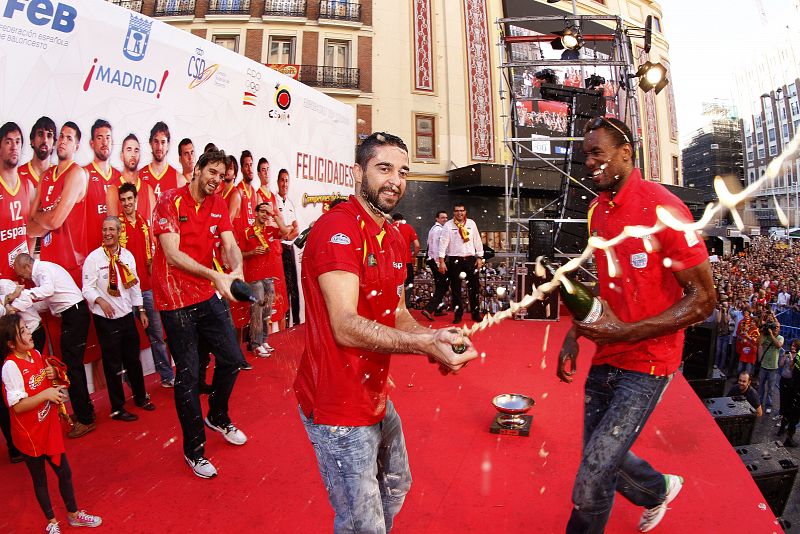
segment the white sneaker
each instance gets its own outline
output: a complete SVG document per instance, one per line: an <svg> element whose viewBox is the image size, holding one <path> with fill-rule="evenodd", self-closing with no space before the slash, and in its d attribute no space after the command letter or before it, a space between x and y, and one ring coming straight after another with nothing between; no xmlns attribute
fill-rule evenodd
<svg viewBox="0 0 800 534"><path fill-rule="evenodd" d="M99 527L102 523L102 519L98 516L89 514L84 510L80 510L74 517L68 516L68 521L71 527Z"/></svg>
<svg viewBox="0 0 800 534"><path fill-rule="evenodd" d="M265 342L261 345L261 348L263 348L267 351L269 352L273 352L275 349L268 344L269 343Z"/></svg>
<svg viewBox="0 0 800 534"><path fill-rule="evenodd" d="M664 474L667 489L666 496L663 503L655 507L645 509L639 523L639 532L648 532L656 527L663 518L668 508L668 504L675 499L682 488L684 481L682 477L675 475Z"/></svg>
<svg viewBox="0 0 800 534"><path fill-rule="evenodd" d="M247 438L245 434L231 423L224 426L217 426L211 423L207 416L204 420L206 426L222 434L225 439L230 443L236 445L242 445L247 442Z"/></svg>
<svg viewBox="0 0 800 534"><path fill-rule="evenodd" d="M769 407L767 408L766 409L766 414L768 414L772 413L772 409L773 408Z"/></svg>
<svg viewBox="0 0 800 534"><path fill-rule="evenodd" d="M206 458L201 456L201 457L195 460L185 457L186 462L197 476L206 479L212 478L217 475L217 471L213 465Z"/></svg>
<svg viewBox="0 0 800 534"><path fill-rule="evenodd" d="M270 356L270 352L262 346L261 346L256 347L253 351L253 352L257 357L266 358Z"/></svg>
<svg viewBox="0 0 800 534"><path fill-rule="evenodd" d="M46 532L49 534L62 534L58 521L54 523L48 523L47 527L46 528Z"/></svg>

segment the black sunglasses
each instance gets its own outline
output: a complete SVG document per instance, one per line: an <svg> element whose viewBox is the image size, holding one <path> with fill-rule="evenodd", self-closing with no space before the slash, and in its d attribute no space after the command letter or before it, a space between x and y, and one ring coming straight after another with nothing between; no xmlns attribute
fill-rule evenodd
<svg viewBox="0 0 800 534"><path fill-rule="evenodd" d="M586 130L588 132L603 127L604 123L610 126L616 130L622 135L625 140L625 142L632 145L632 143L628 135L620 128L612 122L601 116L599 116L592 120L589 126Z"/></svg>

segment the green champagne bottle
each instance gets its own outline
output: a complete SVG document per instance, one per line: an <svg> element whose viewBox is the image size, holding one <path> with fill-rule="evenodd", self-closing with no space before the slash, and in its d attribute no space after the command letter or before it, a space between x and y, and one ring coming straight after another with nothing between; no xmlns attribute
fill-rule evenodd
<svg viewBox="0 0 800 534"><path fill-rule="evenodd" d="M301 249L303 248L306 242L309 233L312 227L310 226L300 233L293 243L294 245Z"/></svg>
<svg viewBox="0 0 800 534"><path fill-rule="evenodd" d="M590 289L580 282L569 276L563 275L572 287L572 293L569 292L567 285L563 283L559 285L559 289L562 300L575 319L580 322L587 324L594 323L602 316L603 308L601 301L595 297ZM543 257L542 264L553 276L557 270Z"/></svg>

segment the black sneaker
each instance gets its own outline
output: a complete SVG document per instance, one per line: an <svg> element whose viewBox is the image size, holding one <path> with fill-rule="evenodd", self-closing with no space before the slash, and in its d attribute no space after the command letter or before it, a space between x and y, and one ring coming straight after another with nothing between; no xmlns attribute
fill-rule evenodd
<svg viewBox="0 0 800 534"><path fill-rule="evenodd" d="M240 365L240 369L243 370L252 370L253 368L250 363L246 361L248 360L244 360L244 362Z"/></svg>

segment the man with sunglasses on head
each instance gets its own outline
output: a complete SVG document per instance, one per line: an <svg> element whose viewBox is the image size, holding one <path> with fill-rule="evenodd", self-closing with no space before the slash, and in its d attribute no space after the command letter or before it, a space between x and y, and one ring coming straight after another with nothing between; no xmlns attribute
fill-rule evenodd
<svg viewBox="0 0 800 534"><path fill-rule="evenodd" d="M683 329L706 318L715 306L716 295L705 245L694 230L683 231L666 227L642 238L628 238L613 247L615 265L610 265L605 250L597 249L594 257L597 267L599 292L603 313L595 322L575 322L563 342L556 374L563 382L572 383L578 352L577 338L583 336L596 343L597 347L585 385L584 427L582 457L572 494L574 507L566 529L568 533L602 533L610 515L615 491L645 510L638 525L641 532L649 532L662 520L669 504L682 488L683 480L680 476L662 474L630 450L680 364L683 345ZM599 195L590 205L587 217L589 234L609 241L629 226L653 227L658 223L657 208L665 209L682 222L692 222L688 208L662 185L644 180L640 170L634 167L635 152L630 131L624 123L612 118L598 117L585 128L583 148L590 177Z"/></svg>

